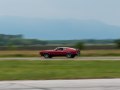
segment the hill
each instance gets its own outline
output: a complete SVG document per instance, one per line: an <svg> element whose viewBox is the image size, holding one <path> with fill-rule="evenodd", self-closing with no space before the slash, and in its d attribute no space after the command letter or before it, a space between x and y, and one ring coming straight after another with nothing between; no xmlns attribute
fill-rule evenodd
<svg viewBox="0 0 120 90"><path fill-rule="evenodd" d="M23 34L25 37L30 38L35 38L45 40L63 40L86 39L116 39L120 38L120 27L116 26L109 25L98 21L92 20L62 20L56 19L58 20L49 19L49 20L47 19L31 18L12 17L11 17L0 17L0 33L5 34Z"/></svg>

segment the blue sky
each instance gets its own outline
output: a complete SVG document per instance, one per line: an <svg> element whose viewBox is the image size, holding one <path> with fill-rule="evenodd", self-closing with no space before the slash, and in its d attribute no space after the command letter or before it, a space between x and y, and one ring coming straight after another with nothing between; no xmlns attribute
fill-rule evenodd
<svg viewBox="0 0 120 90"><path fill-rule="evenodd" d="M117 25L120 26L120 0L0 0L0 16L14 16L34 18L51 19L69 19L92 20L96 20L113 25Z"/></svg>

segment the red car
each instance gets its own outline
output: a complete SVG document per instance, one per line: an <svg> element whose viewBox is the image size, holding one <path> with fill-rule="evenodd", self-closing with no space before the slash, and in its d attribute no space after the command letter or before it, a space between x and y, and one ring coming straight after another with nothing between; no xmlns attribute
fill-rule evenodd
<svg viewBox="0 0 120 90"><path fill-rule="evenodd" d="M67 47L57 47L56 49L52 50L44 50L40 51L40 55L45 57L46 58L52 58L54 56L66 56L68 58L74 58L75 56L80 55L80 50L78 49Z"/></svg>

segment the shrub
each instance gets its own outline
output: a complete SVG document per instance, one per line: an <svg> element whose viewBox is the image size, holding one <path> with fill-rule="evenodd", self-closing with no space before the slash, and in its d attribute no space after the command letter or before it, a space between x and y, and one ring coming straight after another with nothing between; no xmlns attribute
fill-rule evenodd
<svg viewBox="0 0 120 90"><path fill-rule="evenodd" d="M83 42L79 42L75 44L75 48L82 49L84 49L85 46Z"/></svg>
<svg viewBox="0 0 120 90"><path fill-rule="evenodd" d="M120 39L118 40L115 41L115 42L118 48L120 48Z"/></svg>

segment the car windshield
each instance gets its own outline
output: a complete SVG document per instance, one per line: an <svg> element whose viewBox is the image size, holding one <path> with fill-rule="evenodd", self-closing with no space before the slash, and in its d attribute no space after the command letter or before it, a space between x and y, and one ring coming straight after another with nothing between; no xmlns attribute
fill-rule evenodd
<svg viewBox="0 0 120 90"><path fill-rule="evenodd" d="M54 49L55 51L59 49L57 48Z"/></svg>

